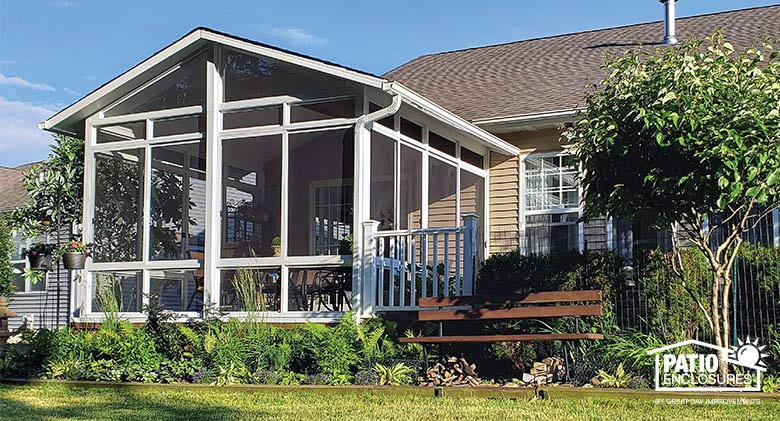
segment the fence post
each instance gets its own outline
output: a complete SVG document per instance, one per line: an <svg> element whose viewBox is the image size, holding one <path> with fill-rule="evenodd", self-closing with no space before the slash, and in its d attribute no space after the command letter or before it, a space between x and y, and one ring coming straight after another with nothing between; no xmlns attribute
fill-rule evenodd
<svg viewBox="0 0 780 421"><path fill-rule="evenodd" d="M475 272L477 245L477 231L478 215L470 213L462 215L464 229L463 233L464 237L463 250L463 294L467 296L473 295L476 275Z"/></svg>
<svg viewBox="0 0 780 421"><path fill-rule="evenodd" d="M376 243L375 234L378 229L379 222L371 220L363 222L363 238L361 283L359 295L359 317L372 317L376 296L376 267L375 263L376 255Z"/></svg>

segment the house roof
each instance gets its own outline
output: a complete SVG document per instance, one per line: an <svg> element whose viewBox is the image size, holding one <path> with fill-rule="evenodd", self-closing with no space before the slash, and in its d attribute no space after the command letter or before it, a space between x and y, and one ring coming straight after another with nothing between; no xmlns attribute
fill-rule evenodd
<svg viewBox="0 0 780 421"><path fill-rule="evenodd" d="M101 86L76 102L39 124L41 129L83 137L84 119L103 109L176 64L188 55L209 43L215 43L297 65L345 79L384 91L392 95L400 95L403 100L429 115L481 142L491 149L510 155L518 153L516 148L482 129L475 126L397 82L392 83L384 78L354 69L243 38L237 37L207 28L199 27L122 74Z"/></svg>
<svg viewBox="0 0 780 421"><path fill-rule="evenodd" d="M24 177L24 173L37 163L31 163L12 168L4 167L0 167L0 214L11 211L23 205L27 199L27 193L23 183Z"/></svg>
<svg viewBox="0 0 780 421"><path fill-rule="evenodd" d="M528 40L421 56L385 74L385 78L398 81L467 120L478 123L488 120L570 111L583 105L588 83L598 81L602 74L601 66L606 54L615 54L641 46L657 46L664 37L663 21L653 22ZM676 19L678 39L703 38L721 30L729 42L738 48L752 45L757 38L780 37L780 6L770 6Z"/></svg>

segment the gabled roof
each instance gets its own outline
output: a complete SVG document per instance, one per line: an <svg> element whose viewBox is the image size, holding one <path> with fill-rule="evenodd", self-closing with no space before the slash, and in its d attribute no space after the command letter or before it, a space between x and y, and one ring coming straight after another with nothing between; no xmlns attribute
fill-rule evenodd
<svg viewBox="0 0 780 421"><path fill-rule="evenodd" d="M583 105L587 82L598 82L602 74L600 67L606 54L615 54L640 46L657 46L664 36L663 21L653 22L528 40L421 56L387 73L383 77L400 82L469 121L480 123L485 120L569 111ZM780 5L756 8L677 19L677 36L682 41L692 37L703 38L721 29L728 41L738 48L749 46L757 39L780 36Z"/></svg>
<svg viewBox="0 0 780 421"><path fill-rule="evenodd" d="M31 167L38 163L31 163L12 168L4 167L0 167L0 214L9 212L24 205L28 199L26 190L24 186L24 173L28 171Z"/></svg>
<svg viewBox="0 0 780 421"><path fill-rule="evenodd" d="M515 147L464 120L433 102L416 93L397 82L392 83L386 79L355 69L243 38L237 37L207 28L199 27L119 76L106 83L73 104L38 125L41 129L83 137L83 120L116 101L209 43L214 43L300 66L384 91L392 95L400 95L404 101L448 125L457 129L483 143L491 149L506 154L513 155L519 153Z"/></svg>

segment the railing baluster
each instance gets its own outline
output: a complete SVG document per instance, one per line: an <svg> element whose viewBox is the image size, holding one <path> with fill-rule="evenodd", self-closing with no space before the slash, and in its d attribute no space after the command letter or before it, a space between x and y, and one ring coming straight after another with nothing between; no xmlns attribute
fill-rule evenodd
<svg viewBox="0 0 780 421"><path fill-rule="evenodd" d="M421 236L422 242L421 247L422 245L421 267L422 265L421 274L422 280L421 284L422 292L421 296L424 298L428 296L427 293L427 288L428 272L427 268L428 260L428 234L424 232Z"/></svg>
<svg viewBox="0 0 780 421"><path fill-rule="evenodd" d="M400 272L399 304L400 308L405 306L406 273L406 258L407 260L406 251L406 243L408 238L405 234L399 237L399 260L401 267L399 268Z"/></svg>
<svg viewBox="0 0 780 421"><path fill-rule="evenodd" d="M449 251L450 250L449 243L449 233L445 233L444 236L444 292L444 296L450 296L449 275L449 260L450 256Z"/></svg>
<svg viewBox="0 0 780 421"><path fill-rule="evenodd" d="M438 290L439 292L438 283L439 283L438 276L438 233L433 233L433 255L434 253L433 260L432 270L433 278L433 288L432 297L438 297L439 295Z"/></svg>
<svg viewBox="0 0 780 421"><path fill-rule="evenodd" d="M389 291L389 301L388 305L392 308L395 304L395 267L397 263L396 244L396 236L392 236L394 237L389 237L390 245L390 268Z"/></svg>
<svg viewBox="0 0 780 421"><path fill-rule="evenodd" d="M456 290L455 294L459 296L463 295L463 280L461 272L461 251L462 253L461 244L461 237L462 233L459 232L455 234L456 245L455 246L455 278Z"/></svg>
<svg viewBox="0 0 780 421"><path fill-rule="evenodd" d="M417 236L413 234L411 236L411 261L410 266L411 270L410 283L411 281L410 306L417 306L416 277L416 266L417 262L416 255L416 240Z"/></svg>
<svg viewBox="0 0 780 421"><path fill-rule="evenodd" d="M377 300L380 306L385 306L384 294L384 290L385 286L384 281L384 276L386 261L384 250L385 250L385 242L387 239L387 237L380 237L378 242L379 248L379 278L377 292L378 296Z"/></svg>

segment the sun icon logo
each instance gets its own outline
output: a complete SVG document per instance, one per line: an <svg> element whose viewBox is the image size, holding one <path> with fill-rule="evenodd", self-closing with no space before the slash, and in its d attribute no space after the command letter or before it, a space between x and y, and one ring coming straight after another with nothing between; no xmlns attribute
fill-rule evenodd
<svg viewBox="0 0 780 421"><path fill-rule="evenodd" d="M766 347L766 345L759 346L759 342L758 337L751 343L749 335L745 341L738 339L738 343L737 346L731 346L732 349L730 357L736 360L742 365L756 368L759 367L765 367L761 359L767 357L768 355L762 352Z"/></svg>

